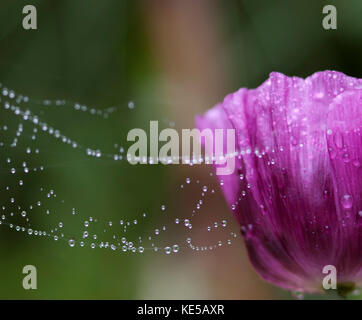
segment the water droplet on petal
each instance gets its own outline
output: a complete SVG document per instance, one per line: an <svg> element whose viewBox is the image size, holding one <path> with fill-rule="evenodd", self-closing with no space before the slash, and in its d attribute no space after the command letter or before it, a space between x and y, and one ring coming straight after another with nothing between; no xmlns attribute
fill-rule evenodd
<svg viewBox="0 0 362 320"><path fill-rule="evenodd" d="M350 209L352 207L353 203L352 197L350 195L346 194L341 198L341 203L344 209Z"/></svg>

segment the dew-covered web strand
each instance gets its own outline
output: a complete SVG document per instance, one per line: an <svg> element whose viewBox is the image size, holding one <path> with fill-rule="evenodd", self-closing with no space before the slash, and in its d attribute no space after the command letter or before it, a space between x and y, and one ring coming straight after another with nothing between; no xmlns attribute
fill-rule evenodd
<svg viewBox="0 0 362 320"><path fill-rule="evenodd" d="M78 244L81 248L87 246L94 248L109 248L116 251L141 253L146 250L159 251L169 254L178 252L184 249L191 249L195 251L203 251L212 250L222 245L221 240L213 244L194 244L192 240L192 231L204 228L209 232L221 229L227 231L228 224L226 220L211 222L207 226L195 228L192 223L193 216L201 213L205 199L215 193L214 189L208 189L207 185L201 184L199 179L195 181L200 188L200 200L195 204L195 208L188 216L176 218L166 214L170 223L181 226L187 230L187 236L182 244L171 244L161 245L157 242L160 235L166 234L169 228L164 224L149 231L147 235L129 240L127 236L127 230L137 227L141 223L146 223L147 212L138 213L134 219L121 218L117 221L110 221L96 217L90 217L84 220L80 240L67 236L64 230L66 226L60 219L57 225L47 230L40 229L32 226L30 212L43 205L40 200L26 206L16 205L16 199L9 194L9 206L3 204L0 224L19 232L25 232L30 235L47 237L56 241L66 241L72 247ZM6 157L6 167L0 166L0 174L9 174L15 178L18 172L27 175L43 173L50 168L58 168L87 160L60 161L57 163L30 167L26 160L20 161L22 165L17 165L20 156L30 156L39 157L48 151L42 151L40 145L34 148L29 146L24 149L18 146L19 142L24 140L28 143L37 143L37 139L40 134L49 136L61 142L74 150L85 152L88 157L102 160L125 161L125 149L118 144L113 144L118 153L105 153L100 150L81 145L79 142L64 135L61 131L45 122L35 113L30 110L41 106L46 108L55 107L68 107L81 112L107 119L120 108L114 107L102 110L76 103L72 103L65 100L36 100L20 94L0 84L0 102L3 112L9 112L17 117L19 122L15 125L15 129L4 125L0 126L0 132L3 136L7 133L11 137L8 142L0 141L0 148L6 152L16 150L17 154L13 157ZM58 203L64 204L66 200L58 198L55 188L48 190L41 186L38 191L48 200L58 201ZM110 235L111 240L103 240L100 235L89 230L92 225L96 225L103 229L103 235ZM179 189L184 189L193 183L191 178L186 178ZM21 217L23 225L11 222L11 217ZM24 181L20 179L15 182L18 189L24 189ZM160 204L161 213L167 213L167 204ZM30 133L25 131L23 123L27 123L31 125ZM134 109L136 104L132 101L127 103L127 108ZM174 127L174 122L163 119L164 123ZM73 206L70 213L76 217L77 209ZM15 187L6 186L6 191L10 193ZM148 162L159 160L149 158L144 161ZM235 233L229 231L231 238L236 237ZM50 214L50 209L45 209L46 216ZM232 243L229 238L226 243ZM188 165L193 166L192 160Z"/></svg>

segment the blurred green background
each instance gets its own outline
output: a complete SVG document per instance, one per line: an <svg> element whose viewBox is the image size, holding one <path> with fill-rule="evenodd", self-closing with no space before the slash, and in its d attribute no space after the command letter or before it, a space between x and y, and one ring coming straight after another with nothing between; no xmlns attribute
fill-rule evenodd
<svg viewBox="0 0 362 320"><path fill-rule="evenodd" d="M149 120L158 120L167 126L174 121L177 128L193 128L194 115L206 110L240 87L255 87L262 83L271 71L304 77L321 70L334 69L356 77L362 77L362 19L362 1L323 1L157 0L37 0L2 0L0 6L0 83L31 98L29 109L55 128L81 144L110 153L114 152L114 144L125 147L127 132L136 126L148 130ZM168 256L147 251L141 255L110 250L70 247L66 243L11 230L3 224L0 228L0 267L1 273L0 298L41 299L131 299L174 298L259 299L290 298L290 294L264 283L251 268L240 238L232 246L205 253L185 252ZM147 212L147 219L127 231L127 236L135 239L146 236L158 225L165 225L169 230L165 240L174 243L184 241L185 231L170 224L176 217L187 216L198 197L196 184L183 195L178 188L186 177L198 175L211 186L216 184L205 169L191 172L182 166L131 166L124 162L88 159L83 152L75 151L60 142L40 134L36 141L31 141L31 127L24 120L24 137L19 138L19 149L29 146L40 149L41 157L29 156L28 163L31 167L42 165L47 169L41 174L10 174L6 160L9 156L19 168L26 156L18 150L4 147L0 154L1 182L0 200L7 218L12 207L43 204L31 211L31 224L42 230L51 230L63 221L65 234L78 240L84 231L83 220L96 216L101 222L139 219L142 212ZM209 223L221 217L232 218L221 195L218 191L216 197L206 203L199 223ZM117 111L107 120L85 113L75 112L70 105L75 102L102 109L117 105ZM38 31L27 31L22 28L22 8L28 4L36 5L38 15ZM20 118L1 108L0 126L8 125L9 132L0 131L6 143L14 137ZM36 265L38 272L38 290L22 289L22 267L28 264ZM326 31L322 27L322 7L333 3L337 8L338 29ZM63 107L45 107L36 102L44 99L64 99L68 105ZM49 200L39 191L41 187L56 190L57 200ZM167 207L167 221L159 206L164 203ZM9 198L15 195L16 204L9 205ZM135 109L128 109L128 101L134 101ZM20 178L24 181L24 188L16 187ZM238 227L232 223L229 227L238 234ZM100 226L94 232L101 235L104 227ZM77 216L70 215L73 207L77 208ZM203 239L211 244L217 237ZM48 216L43 212L48 208L52 211ZM202 240L205 234L194 232Z"/></svg>

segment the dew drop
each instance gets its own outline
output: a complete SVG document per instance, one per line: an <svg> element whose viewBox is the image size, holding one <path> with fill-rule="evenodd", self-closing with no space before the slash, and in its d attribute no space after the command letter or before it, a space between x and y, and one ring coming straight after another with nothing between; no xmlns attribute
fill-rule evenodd
<svg viewBox="0 0 362 320"><path fill-rule="evenodd" d="M352 207L353 203L353 201L351 195L345 194L341 199L341 203L344 209L350 209Z"/></svg>

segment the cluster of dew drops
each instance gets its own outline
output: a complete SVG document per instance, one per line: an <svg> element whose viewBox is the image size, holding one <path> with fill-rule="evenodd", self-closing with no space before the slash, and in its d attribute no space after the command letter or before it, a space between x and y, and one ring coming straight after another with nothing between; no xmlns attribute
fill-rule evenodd
<svg viewBox="0 0 362 320"><path fill-rule="evenodd" d="M15 187L7 185L4 190L9 193L9 205L4 204L0 209L0 224L18 232L24 232L31 236L43 237L57 241L64 241L71 247L80 247L101 248L121 252L142 253L146 251L162 252L167 255L174 254L186 249L190 249L196 252L209 251L221 247L225 244L230 245L238 236L235 232L231 231L227 220L215 221L205 227L206 232L221 230L228 235L225 240L210 244L195 244L191 236L194 229L192 219L195 215L199 214L207 196L215 195L215 190L209 188L196 179L186 178L179 187L183 190L194 184L200 187L200 199L195 205L189 216L184 218L170 217L173 224L185 228L187 235L181 244L173 243L165 245L158 245L158 237L168 231L169 227L163 225L151 230L144 236L131 241L126 235L129 228L133 228L147 218L147 212L138 213L133 220L129 220L121 218L117 221L105 221L96 217L89 217L82 222L84 229L79 240L68 236L64 231L64 222L60 221L56 226L47 230L40 229L32 226L30 219L31 213L35 209L44 206L41 200L25 206L17 204L15 198L11 193ZM32 107L38 105L46 108L57 107L67 107L81 113L87 113L93 116L107 119L120 107L112 107L102 110L84 105L63 100L38 100L19 94L0 83L0 110L16 117L17 123L15 131L5 124L0 125L0 147L6 155L6 148L16 149L16 158L6 157L6 167L0 166L0 173L10 173L11 177L16 180L16 188L24 188L25 182L21 179L17 179L17 173L28 175L44 172L49 168L45 165L31 167L26 160L20 161L22 166L18 166L20 153L24 159L30 155L41 158L41 146L30 147L37 144L37 137L41 134L59 142L74 150L73 152L82 152L88 157L105 159L115 161L127 161L124 148L118 144L114 144L115 153L106 153L99 149L95 149L82 145L75 140L65 135L58 129L43 121L39 115L31 111ZM54 188L48 189L40 186L40 191L47 201L57 201L64 202ZM102 239L100 235L91 231L93 225L99 226L108 236L107 241ZM160 215L168 214L167 204L160 204ZM23 149L20 144L21 139L33 142ZM131 101L127 103L127 107L130 111L135 108L135 103ZM71 207L71 215L76 216L78 211L75 207ZM16 216L21 219L21 223L12 223L12 219ZM148 158L144 161L151 163L157 159ZM46 216L51 213L51 209L47 208L45 212ZM25 123L31 127L30 131L25 127ZM5 135L11 139L2 139ZM219 185L223 185L222 179ZM190 166L194 165L191 160ZM172 121L169 125L174 125ZM210 176L214 175L210 171Z"/></svg>

